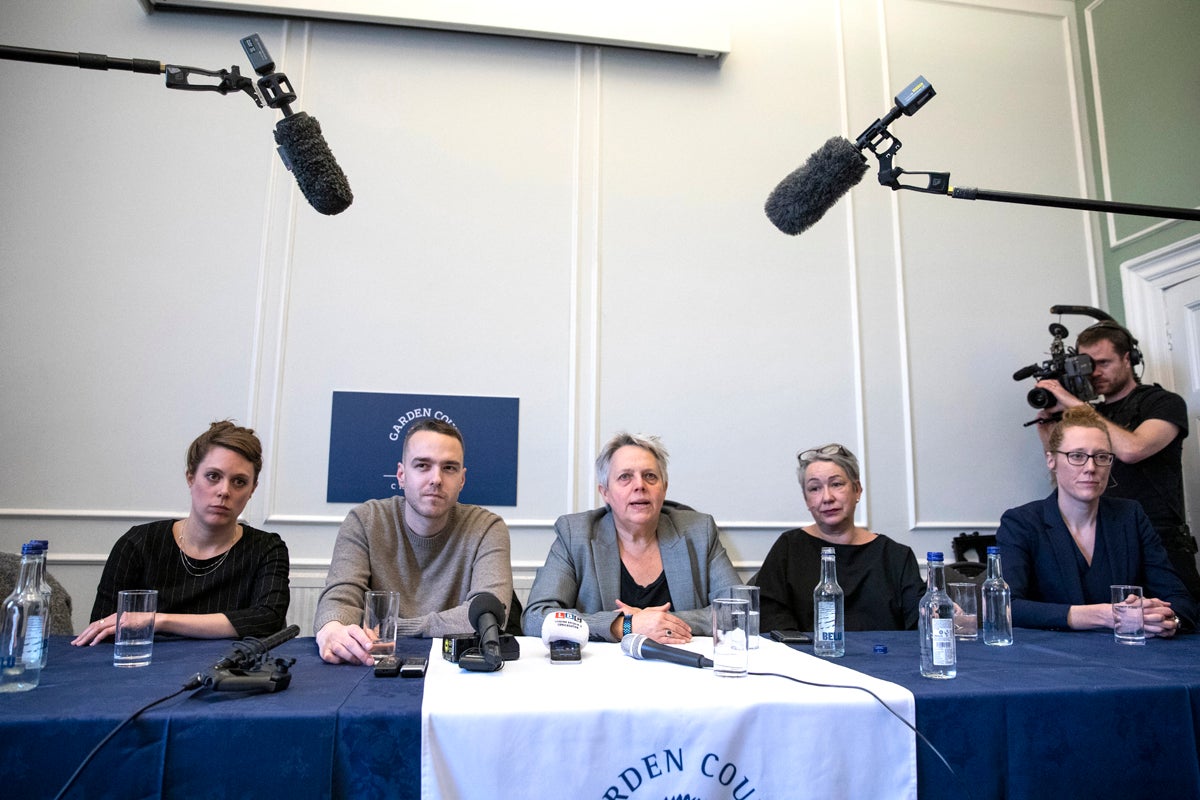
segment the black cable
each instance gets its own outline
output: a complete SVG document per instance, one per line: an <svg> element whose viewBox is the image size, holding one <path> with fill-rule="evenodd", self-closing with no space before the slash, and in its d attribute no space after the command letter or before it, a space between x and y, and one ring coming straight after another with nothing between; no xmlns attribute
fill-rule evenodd
<svg viewBox="0 0 1200 800"><path fill-rule="evenodd" d="M961 786L968 800L972 798L967 785L953 769L937 748L912 724L869 689L861 686L818 683L779 673L763 672L747 672L748 675L781 677L805 685L822 688L855 689L866 693L916 734L944 765L948 771Z"/></svg>
<svg viewBox="0 0 1200 800"><path fill-rule="evenodd" d="M60 800L65 796L84 769L104 745L109 741L123 728L144 712L155 706L195 687L184 686L170 694L153 701L134 712L120 723L99 742L88 754L63 787L55 796L55 800Z"/></svg>

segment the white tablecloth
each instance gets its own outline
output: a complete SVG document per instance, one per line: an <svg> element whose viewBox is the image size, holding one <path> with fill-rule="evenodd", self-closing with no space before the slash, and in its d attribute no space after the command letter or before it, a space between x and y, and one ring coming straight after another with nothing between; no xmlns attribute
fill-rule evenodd
<svg viewBox="0 0 1200 800"><path fill-rule="evenodd" d="M679 797L709 800L762 800L808 796L911 800L916 797L915 735L867 693L853 689L811 687L773 676L719 677L710 670L624 656L618 644L588 643L580 665L552 665L541 639L520 637L521 657L494 673L467 672L439 657L441 641L435 641L425 686L422 713L422 793L424 800L543 798L547 800L651 800ZM908 690L768 640L750 654L750 672L777 672L817 683L859 686L869 689L911 723L914 719L915 700ZM711 639L698 637L684 648L711 655Z"/></svg>

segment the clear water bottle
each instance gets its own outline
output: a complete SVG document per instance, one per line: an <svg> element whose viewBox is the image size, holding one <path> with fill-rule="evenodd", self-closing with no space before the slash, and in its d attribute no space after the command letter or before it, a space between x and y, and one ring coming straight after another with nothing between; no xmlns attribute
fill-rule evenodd
<svg viewBox="0 0 1200 800"><path fill-rule="evenodd" d="M944 559L942 552L929 552L927 556L928 570L927 591L919 603L919 627L921 658L920 672L925 678L950 679L956 677L956 656L953 623L954 604L945 590Z"/></svg>
<svg viewBox="0 0 1200 800"><path fill-rule="evenodd" d="M25 691L37 687L40 677L46 617L39 581L40 549L31 542L23 545L19 577L15 590L4 600L0 630L0 692Z"/></svg>
<svg viewBox="0 0 1200 800"><path fill-rule="evenodd" d="M842 657L845 651L844 632L844 593L837 581L836 574L835 549L831 547L822 547L821 579L813 591L814 619L814 655L825 657Z"/></svg>
<svg viewBox="0 0 1200 800"><path fill-rule="evenodd" d="M39 561L39 587L43 598L44 620L43 640L41 666L44 670L46 665L51 627L51 610L52 588L48 582L47 577L48 540L33 540L30 542L41 550L41 557Z"/></svg>
<svg viewBox="0 0 1200 800"><path fill-rule="evenodd" d="M1011 617L1011 591L1002 576L1000 553L998 546L988 546L987 551L988 560L986 581L982 584L982 610L983 640L986 645L1006 646L1013 644L1013 633Z"/></svg>

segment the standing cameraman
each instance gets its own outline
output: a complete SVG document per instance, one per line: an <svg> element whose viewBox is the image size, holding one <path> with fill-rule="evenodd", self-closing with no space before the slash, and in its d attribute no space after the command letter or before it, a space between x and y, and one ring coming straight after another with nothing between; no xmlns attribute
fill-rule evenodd
<svg viewBox="0 0 1200 800"><path fill-rule="evenodd" d="M1188 434L1186 404L1182 397L1157 385L1143 386L1133 370L1143 359L1131 332L1110 319L1092 325L1080 333L1075 344L1078 352L1092 357L1094 364L1091 380L1095 391L1105 397L1095 408L1105 418L1116 459L1111 472L1113 483L1106 494L1139 501L1159 534L1173 565L1192 596L1200 602L1200 576L1196 564L1197 543L1186 525L1182 469L1182 441ZM1045 450L1051 422L1064 408L1082 404L1056 380L1042 380L1036 384L1052 393L1058 401L1054 407L1040 410L1038 432Z"/></svg>

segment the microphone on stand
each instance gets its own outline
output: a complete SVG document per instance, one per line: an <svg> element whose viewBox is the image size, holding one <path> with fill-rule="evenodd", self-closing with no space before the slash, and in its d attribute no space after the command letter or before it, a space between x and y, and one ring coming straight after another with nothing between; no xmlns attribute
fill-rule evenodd
<svg viewBox="0 0 1200 800"><path fill-rule="evenodd" d="M660 660L685 666L701 668L714 666L714 662L710 659L693 652L657 643L642 634L635 634L631 633L623 637L621 644L622 651L628 656L641 660Z"/></svg>
<svg viewBox="0 0 1200 800"><path fill-rule="evenodd" d="M499 640L500 628L499 620L504 618L504 605L490 592L482 592L473 598L469 607L469 619L479 639L479 646L464 653L458 662L461 668L471 671L491 672L499 670L503 666L504 660Z"/></svg>

